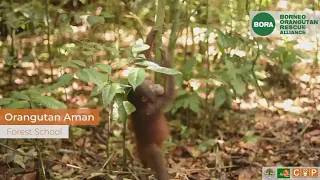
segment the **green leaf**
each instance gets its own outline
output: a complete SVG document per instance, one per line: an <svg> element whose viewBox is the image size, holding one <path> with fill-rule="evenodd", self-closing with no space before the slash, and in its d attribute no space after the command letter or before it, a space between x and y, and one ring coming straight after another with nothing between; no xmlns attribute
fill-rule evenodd
<svg viewBox="0 0 320 180"><path fill-rule="evenodd" d="M90 25L99 24L104 24L105 23L105 19L103 17L94 15L89 15L91 16L88 16L87 20Z"/></svg>
<svg viewBox="0 0 320 180"><path fill-rule="evenodd" d="M188 132L188 128L187 127L182 125L181 128L180 135L184 137L185 138L187 138L189 134Z"/></svg>
<svg viewBox="0 0 320 180"><path fill-rule="evenodd" d="M186 98L181 98L183 99L178 99L175 103L175 107L179 109L179 108L183 107L183 106L187 100Z"/></svg>
<svg viewBox="0 0 320 180"><path fill-rule="evenodd" d="M230 79L235 79L237 77L236 70L235 66L234 65L231 61L227 60L225 62L225 66L227 69L227 75L229 78Z"/></svg>
<svg viewBox="0 0 320 180"><path fill-rule="evenodd" d="M25 93L21 92L13 91L12 93L11 91L11 95L10 93L11 97L15 98L19 100L30 100L30 99Z"/></svg>
<svg viewBox="0 0 320 180"><path fill-rule="evenodd" d="M82 71L78 71L76 74L78 78L82 81L86 82L90 82L90 77L88 73L84 70L80 70Z"/></svg>
<svg viewBox="0 0 320 180"><path fill-rule="evenodd" d="M41 104L37 102L33 101L31 101L31 108L34 109L40 109L41 108Z"/></svg>
<svg viewBox="0 0 320 180"><path fill-rule="evenodd" d="M131 69L128 76L128 81L132 86L134 90L141 84L142 84L146 77L146 73L144 69L140 68L133 68L135 69Z"/></svg>
<svg viewBox="0 0 320 180"><path fill-rule="evenodd" d="M199 147L198 147L200 151L205 152L208 150L207 146L206 146L203 144L199 144Z"/></svg>
<svg viewBox="0 0 320 180"><path fill-rule="evenodd" d="M217 144L217 140L215 139L209 139L203 142L203 143L207 145L212 147Z"/></svg>
<svg viewBox="0 0 320 180"><path fill-rule="evenodd" d="M192 71L195 67L197 63L196 59L193 55L193 57L186 61L186 63L183 68L182 73L183 74L185 79L189 79L189 77Z"/></svg>
<svg viewBox="0 0 320 180"><path fill-rule="evenodd" d="M45 96L41 96L34 99L37 103L38 102L44 106L51 109L65 109L68 107L63 103L62 103L54 98L53 97Z"/></svg>
<svg viewBox="0 0 320 180"><path fill-rule="evenodd" d="M152 66L161 67L156 63L151 61L145 60L145 61L134 63L137 65L144 66L149 67L147 66Z"/></svg>
<svg viewBox="0 0 320 180"><path fill-rule="evenodd" d="M8 56L6 57L5 58L5 64L10 66L13 65L13 64L16 60L17 59L13 56Z"/></svg>
<svg viewBox="0 0 320 180"><path fill-rule="evenodd" d="M200 109L199 104L193 103L189 104L190 111L191 110L196 113L199 113L200 111Z"/></svg>
<svg viewBox="0 0 320 180"><path fill-rule="evenodd" d="M86 130L82 129L84 128L74 127L75 126L71 127L71 133L73 138L79 138L86 134Z"/></svg>
<svg viewBox="0 0 320 180"><path fill-rule="evenodd" d="M100 85L104 83L107 79L106 75L102 74L98 72L97 72L95 68L86 68L76 73L77 77L81 80L87 82L91 82L97 85Z"/></svg>
<svg viewBox="0 0 320 180"><path fill-rule="evenodd" d="M225 67L230 71L234 71L235 69L235 67L233 63L229 60L225 60Z"/></svg>
<svg viewBox="0 0 320 180"><path fill-rule="evenodd" d="M135 58L133 53L132 52L132 47L127 47L129 48L125 48L125 55L129 58ZM121 50L121 49L120 48L120 50Z"/></svg>
<svg viewBox="0 0 320 180"><path fill-rule="evenodd" d="M94 52L92 51L82 51L82 55L83 54L86 56L93 56Z"/></svg>
<svg viewBox="0 0 320 180"><path fill-rule="evenodd" d="M64 44L60 49L59 47L59 52L64 55L67 56L76 48L76 45L73 43L66 43L68 44Z"/></svg>
<svg viewBox="0 0 320 180"><path fill-rule="evenodd" d="M192 56L190 59L186 60L186 62L184 66L183 67L183 71L182 69L183 74L192 72L192 68L193 70L194 68L197 64L197 61L195 56Z"/></svg>
<svg viewBox="0 0 320 180"><path fill-rule="evenodd" d="M135 57L133 58L136 60L146 60L146 58L144 54L139 54Z"/></svg>
<svg viewBox="0 0 320 180"><path fill-rule="evenodd" d="M123 105L125 110L128 116L129 115L133 112L136 111L136 110L135 106L128 101L123 101Z"/></svg>
<svg viewBox="0 0 320 180"><path fill-rule="evenodd" d="M103 88L102 92L102 96L103 104L105 105L109 105L112 101L117 93L117 84L115 83L111 84L113 85L108 85Z"/></svg>
<svg viewBox="0 0 320 180"><path fill-rule="evenodd" d="M260 140L260 136L257 136L256 135L252 136L249 140L248 138L248 142L254 143L254 144L258 142Z"/></svg>
<svg viewBox="0 0 320 180"><path fill-rule="evenodd" d="M12 100L11 98L1 98L0 101L0 106L10 104Z"/></svg>
<svg viewBox="0 0 320 180"><path fill-rule="evenodd" d="M256 143L260 138L260 137L253 134L256 133L252 130L248 130L250 131L246 132L245 137L244 135L243 139L245 143L249 142Z"/></svg>
<svg viewBox="0 0 320 180"><path fill-rule="evenodd" d="M110 46L112 47L106 47L106 48L110 53L113 58L115 58L119 57L120 52L117 46L113 44L113 45Z"/></svg>
<svg viewBox="0 0 320 180"><path fill-rule="evenodd" d="M218 73L218 80L222 82L227 83L233 79L228 75L228 71L223 71L222 73L221 71L219 75Z"/></svg>
<svg viewBox="0 0 320 180"><path fill-rule="evenodd" d="M34 88L36 89L29 89L28 88L27 93L31 100L32 99L33 99L39 96L41 96L42 92L43 93L47 91L44 89L38 88Z"/></svg>
<svg viewBox="0 0 320 180"><path fill-rule="evenodd" d="M128 64L130 64L126 61L120 61L120 62L116 64L116 68L118 69L123 67L127 65Z"/></svg>
<svg viewBox="0 0 320 180"><path fill-rule="evenodd" d="M237 74L242 74L243 73L248 74L249 71L250 73L252 66L252 64L250 63L246 63L248 64L243 64L240 70L239 68L237 71Z"/></svg>
<svg viewBox="0 0 320 180"><path fill-rule="evenodd" d="M221 45L223 49L225 49L229 47L229 45L230 45L228 36L225 35L221 30L217 29L218 39L219 44Z"/></svg>
<svg viewBox="0 0 320 180"><path fill-rule="evenodd" d="M184 81L183 76L184 75L180 74L175 76L176 85L180 88L182 87Z"/></svg>
<svg viewBox="0 0 320 180"><path fill-rule="evenodd" d="M95 68L87 68L89 69L85 69L85 70L88 74L90 78L90 79L94 84L98 85L103 83L105 81L102 78L104 75L98 72L97 71Z"/></svg>
<svg viewBox="0 0 320 180"><path fill-rule="evenodd" d="M223 86L220 86L215 92L215 107L218 108L219 108L226 102L227 98L225 90Z"/></svg>
<svg viewBox="0 0 320 180"><path fill-rule="evenodd" d="M166 74L169 75L173 75L182 74L182 73L176 70L164 67L158 66L151 66L147 67L147 69L160 73Z"/></svg>
<svg viewBox="0 0 320 180"><path fill-rule="evenodd" d="M105 82L101 85L99 85L95 86L90 95L90 97L93 97L99 95L101 93L103 89L109 82Z"/></svg>
<svg viewBox="0 0 320 180"><path fill-rule="evenodd" d="M100 16L98 16L97 20L98 18L98 21L99 24L104 24L105 22L105 21L104 17Z"/></svg>
<svg viewBox="0 0 320 180"><path fill-rule="evenodd" d="M111 69L112 70L110 65L106 64L97 64L96 66L100 71L108 73L111 73Z"/></svg>
<svg viewBox="0 0 320 180"><path fill-rule="evenodd" d="M190 102L187 98L184 102L183 107L185 109L189 107Z"/></svg>
<svg viewBox="0 0 320 180"><path fill-rule="evenodd" d="M18 64L18 59L16 57L12 56L9 56L5 57L4 61L6 65L16 67L20 64Z"/></svg>
<svg viewBox="0 0 320 180"><path fill-rule="evenodd" d="M70 67L78 69L80 67L78 65L71 62L59 62L55 64L62 67Z"/></svg>
<svg viewBox="0 0 320 180"><path fill-rule="evenodd" d="M71 63L73 63L79 66L85 67L86 65L83 61L77 60L72 60Z"/></svg>
<svg viewBox="0 0 320 180"><path fill-rule="evenodd" d="M283 67L284 69L288 69L289 70L292 66L293 65L298 62L299 62L295 53L290 52L283 60L284 61L283 63Z"/></svg>
<svg viewBox="0 0 320 180"><path fill-rule="evenodd" d="M51 89L55 89L59 87L63 86L69 83L73 78L73 74L64 74L59 78L58 82L57 82L51 86Z"/></svg>
<svg viewBox="0 0 320 180"><path fill-rule="evenodd" d="M178 97L179 97L183 96L188 95L189 92L183 89L178 89L176 95Z"/></svg>
<svg viewBox="0 0 320 180"><path fill-rule="evenodd" d="M103 44L91 41L87 41L85 44L84 48L93 52L99 50L105 50L105 46Z"/></svg>
<svg viewBox="0 0 320 180"><path fill-rule="evenodd" d="M246 85L243 81L242 79L236 78L237 79L233 79L231 82L231 84L235 90L237 94L242 95L246 92Z"/></svg>
<svg viewBox="0 0 320 180"><path fill-rule="evenodd" d="M96 17L96 16L91 15L87 17L87 20L90 25L93 25L97 23L98 21Z"/></svg>
<svg viewBox="0 0 320 180"><path fill-rule="evenodd" d="M151 47L149 45L145 44L137 44L139 45L134 45L132 48L132 53L138 53L149 49Z"/></svg>
<svg viewBox="0 0 320 180"><path fill-rule="evenodd" d="M127 114L125 109L123 105L124 99L124 95L118 95L114 97L113 105L112 110L113 119L112 120L118 121L122 121L122 122L126 120Z"/></svg>
<svg viewBox="0 0 320 180"><path fill-rule="evenodd" d="M200 111L200 98L196 93L192 93L191 95L187 97L188 103L190 105L188 105L191 110L196 113L199 113Z"/></svg>
<svg viewBox="0 0 320 180"><path fill-rule="evenodd" d="M99 95L102 91L102 89L99 91L98 92L99 86L95 86L91 92L90 95L90 97L93 97Z"/></svg>
<svg viewBox="0 0 320 180"><path fill-rule="evenodd" d="M107 12L102 12L101 15L105 18L112 18L116 16L114 14L110 14Z"/></svg>
<svg viewBox="0 0 320 180"><path fill-rule="evenodd" d="M28 101L17 101L13 102L7 106L7 108L16 109L29 108L30 106Z"/></svg>
<svg viewBox="0 0 320 180"><path fill-rule="evenodd" d="M29 62L33 61L34 57L32 56L22 56L21 60L24 62Z"/></svg>

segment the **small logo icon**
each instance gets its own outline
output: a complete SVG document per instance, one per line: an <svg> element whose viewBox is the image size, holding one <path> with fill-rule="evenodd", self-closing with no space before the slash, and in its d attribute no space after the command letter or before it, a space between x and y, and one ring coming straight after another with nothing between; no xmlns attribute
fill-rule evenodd
<svg viewBox="0 0 320 180"><path fill-rule="evenodd" d="M309 173L310 171L310 177L313 178L318 178L319 174L318 168L310 168Z"/></svg>
<svg viewBox="0 0 320 180"><path fill-rule="evenodd" d="M275 20L273 17L273 16L266 12L262 12L257 14L253 17L251 25L252 29L257 35L262 36L266 36L270 34L274 31L276 24L275 25Z"/></svg>
<svg viewBox="0 0 320 180"><path fill-rule="evenodd" d="M268 179L272 179L275 175L275 171L273 169L269 168L264 171L264 176Z"/></svg>
<svg viewBox="0 0 320 180"><path fill-rule="evenodd" d="M278 168L277 171L277 178L290 178L290 168Z"/></svg>
<svg viewBox="0 0 320 180"><path fill-rule="evenodd" d="M309 168L302 168L302 172L301 176L304 177L309 177L310 176L309 173L309 171L310 173Z"/></svg>
<svg viewBox="0 0 320 180"><path fill-rule="evenodd" d="M294 178L298 178L301 177L301 169L299 168L292 168L292 175Z"/></svg>

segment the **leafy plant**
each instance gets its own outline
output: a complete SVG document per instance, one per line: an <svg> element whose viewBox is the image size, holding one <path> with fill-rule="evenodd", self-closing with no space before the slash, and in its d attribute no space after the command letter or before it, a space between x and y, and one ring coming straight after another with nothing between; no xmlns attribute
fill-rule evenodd
<svg viewBox="0 0 320 180"><path fill-rule="evenodd" d="M167 108L167 111L169 111L173 114L177 112L180 108L187 109L189 109L195 113L199 113L200 111L200 105L202 101L202 100L197 93L193 91L191 92L189 92L184 90L180 90L177 92L177 96L176 99L172 104L171 106Z"/></svg>
<svg viewBox="0 0 320 180"><path fill-rule="evenodd" d="M63 109L67 108L67 106L56 99L52 97L42 95L45 91L44 89L38 88L37 89L33 89L24 91L15 91L11 92L9 97L0 99L0 106L2 106L6 108L18 109L29 108L33 109L42 108L59 109Z"/></svg>
<svg viewBox="0 0 320 180"><path fill-rule="evenodd" d="M268 47L263 48L262 53L265 56L272 62L275 63L280 66L283 72L286 73L290 73L291 69L293 65L300 62L300 61L303 57L308 58L308 54L304 53L299 50L295 49L294 46L295 45L297 44L297 41L286 41L283 45L277 46L274 50L268 49Z"/></svg>
<svg viewBox="0 0 320 180"><path fill-rule="evenodd" d="M126 114L128 115L134 111L134 106L130 102L126 101L125 94L132 89L134 90L146 79L146 70L172 75L180 74L180 72L176 70L159 66L159 65L153 62L146 60L144 56L139 53L146 50L150 47L144 43L140 45L137 45L121 50L127 52L127 57L125 61L117 62L116 67L121 67L125 64L134 66L130 70L127 80L123 81L122 79L114 80L108 77L112 74L112 69L110 65L101 63L98 63L93 66L88 67L85 62L78 60L73 60L66 62L61 62L57 63L62 69L67 68L71 68L77 71L73 74L65 74L60 77L57 83L51 86L51 89L66 85L68 83L72 80L74 76L83 82L87 83L91 83L95 85L90 97L98 96L102 97L101 101L103 105L108 106L112 104L118 108L116 109L123 109ZM71 46L82 50L82 54L88 57L92 56L96 51L103 50L107 50L113 54L120 54L118 49L113 46L109 47L99 43L93 42L88 42L73 46ZM76 48L69 49L65 47L63 51L70 55ZM122 114L116 110L116 114Z"/></svg>

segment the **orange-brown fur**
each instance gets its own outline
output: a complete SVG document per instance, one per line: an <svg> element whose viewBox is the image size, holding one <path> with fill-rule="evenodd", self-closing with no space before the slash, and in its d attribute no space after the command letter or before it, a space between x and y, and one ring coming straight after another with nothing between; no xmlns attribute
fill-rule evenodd
<svg viewBox="0 0 320 180"><path fill-rule="evenodd" d="M159 95L158 91L159 85L153 84L151 80L146 80L134 90L130 91L128 95L128 100L136 107L136 111L131 114L130 117L131 128L135 135L138 155L143 165L151 168L155 173L156 178L159 180L167 180L169 179L162 149L163 142L169 138L169 131L163 111L166 106L174 97L174 86L175 84L174 77L165 74L166 82L163 94ZM152 29L147 38L147 43L152 48L155 33ZM171 65L164 51L163 54L164 66L170 68ZM145 57L150 57L150 49L145 52Z"/></svg>

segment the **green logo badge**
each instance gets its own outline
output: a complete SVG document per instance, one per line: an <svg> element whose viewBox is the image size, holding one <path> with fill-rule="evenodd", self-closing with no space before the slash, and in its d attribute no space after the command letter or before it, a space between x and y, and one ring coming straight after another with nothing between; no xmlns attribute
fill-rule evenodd
<svg viewBox="0 0 320 180"><path fill-rule="evenodd" d="M274 31L275 27L275 21L273 17L269 13L263 12L255 15L252 20L252 24L251 25L254 32L258 35L262 36L266 36L270 34Z"/></svg>
<svg viewBox="0 0 320 180"><path fill-rule="evenodd" d="M277 171L277 178L290 178L290 168L278 168Z"/></svg>

